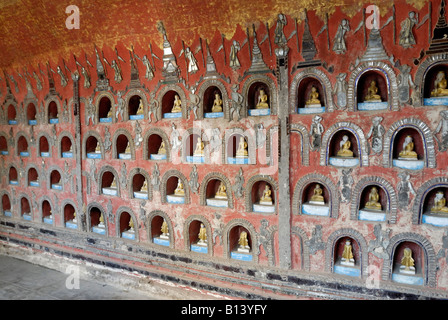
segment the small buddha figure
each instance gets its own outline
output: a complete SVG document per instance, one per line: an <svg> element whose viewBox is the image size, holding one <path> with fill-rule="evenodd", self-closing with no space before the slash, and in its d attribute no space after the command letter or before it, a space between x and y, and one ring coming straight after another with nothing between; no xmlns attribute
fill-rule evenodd
<svg viewBox="0 0 448 320"><path fill-rule="evenodd" d="M446 205L446 197L445 199L444 194L442 191L438 191L434 199L434 204L432 208L431 207L431 212L436 213L448 213L448 208Z"/></svg>
<svg viewBox="0 0 448 320"><path fill-rule="evenodd" d="M247 149L248 145L244 138L245 137L240 137L239 145L236 154L237 157L248 157L248 151Z"/></svg>
<svg viewBox="0 0 448 320"><path fill-rule="evenodd" d="M199 245L206 246L207 244L207 232L205 227L203 223L201 223L200 230L198 236L199 241L196 243Z"/></svg>
<svg viewBox="0 0 448 320"><path fill-rule="evenodd" d="M139 106L137 111L136 114L137 115L143 115L144 113L144 111L143 100L140 98Z"/></svg>
<svg viewBox="0 0 448 320"><path fill-rule="evenodd" d="M369 195L369 201L365 204L365 208L367 209L374 210L380 210L381 212L382 208L381 204L379 201L379 195L378 191L376 187L372 187L370 192Z"/></svg>
<svg viewBox="0 0 448 320"><path fill-rule="evenodd" d="M226 187L224 183L221 180L218 190L215 195L215 198L222 199L227 199Z"/></svg>
<svg viewBox="0 0 448 320"><path fill-rule="evenodd" d="M68 152L71 153L73 153L73 145L70 145L70 148Z"/></svg>
<svg viewBox="0 0 448 320"><path fill-rule="evenodd" d="M346 240L346 243L345 243L342 255L341 264L352 266L354 266L355 261L354 258L352 249L351 242L350 240Z"/></svg>
<svg viewBox="0 0 448 320"><path fill-rule="evenodd" d="M271 196L272 192L268 184L267 183L263 192L263 194L260 200L260 204L264 204L271 205L273 204L272 198Z"/></svg>
<svg viewBox="0 0 448 320"><path fill-rule="evenodd" d="M203 156L204 154L204 143L203 143L201 138L199 137L198 136L196 147L193 155L196 156Z"/></svg>
<svg viewBox="0 0 448 320"><path fill-rule="evenodd" d="M417 160L418 158L417 152L413 151L414 147L414 145L412 137L408 135L408 137L407 135L403 144L403 148L401 152L399 154L399 158L410 159Z"/></svg>
<svg viewBox="0 0 448 320"><path fill-rule="evenodd" d="M147 193L148 191L148 187L147 180L145 179L143 184L141 188L140 187L140 192Z"/></svg>
<svg viewBox="0 0 448 320"><path fill-rule="evenodd" d="M173 113L183 112L182 111L182 102L178 95L176 93L175 97L173 107L171 111Z"/></svg>
<svg viewBox="0 0 448 320"><path fill-rule="evenodd" d="M306 102L305 105L308 107L314 107L321 106L321 103L319 98L319 94L316 87L313 86L310 93L309 98Z"/></svg>
<svg viewBox="0 0 448 320"><path fill-rule="evenodd" d="M117 188L117 186L115 176L114 176L113 180L110 186L110 188Z"/></svg>
<svg viewBox="0 0 448 320"><path fill-rule="evenodd" d="M161 228L162 235L161 233L160 238L170 239L169 238L169 230L168 225L165 219L164 218Z"/></svg>
<svg viewBox="0 0 448 320"><path fill-rule="evenodd" d="M367 94L364 99L364 102L381 102L381 96L376 93L378 93L378 89L374 80L372 80L368 89Z"/></svg>
<svg viewBox="0 0 448 320"><path fill-rule="evenodd" d="M102 212L100 215L98 227L104 227L104 218Z"/></svg>
<svg viewBox="0 0 448 320"><path fill-rule="evenodd" d="M50 208L48 218L51 219L53 219L52 214L52 212Z"/></svg>
<svg viewBox="0 0 448 320"><path fill-rule="evenodd" d="M431 93L431 97L444 97L448 96L447 81L444 71L439 71L437 75L436 79L434 82L434 88Z"/></svg>
<svg viewBox="0 0 448 320"><path fill-rule="evenodd" d="M131 153L130 144L128 140L128 142L124 153L126 154L130 154Z"/></svg>
<svg viewBox="0 0 448 320"><path fill-rule="evenodd" d="M134 231L134 223L132 218L130 218L129 223L129 229L126 231L129 232L133 233Z"/></svg>
<svg viewBox="0 0 448 320"><path fill-rule="evenodd" d="M110 108L106 116L106 118L112 118L112 108Z"/></svg>
<svg viewBox="0 0 448 320"><path fill-rule="evenodd" d="M260 89L259 92L258 100L256 105L256 109L265 109L269 108L269 105L267 101L268 101L268 97L264 90L265 89Z"/></svg>
<svg viewBox="0 0 448 320"><path fill-rule="evenodd" d="M179 178L177 188L175 189L174 194L178 196L184 196L185 194L185 192L183 184L181 180Z"/></svg>
<svg viewBox="0 0 448 320"><path fill-rule="evenodd" d="M350 140L349 140L347 135L344 135L340 143L340 149L337 153L337 156L342 157L353 157L353 152L350 150L351 144Z"/></svg>
<svg viewBox="0 0 448 320"><path fill-rule="evenodd" d="M314 187L313 195L311 198L311 202L315 203L324 204L324 197L322 196L323 192L323 190L319 184L316 184L315 189Z"/></svg>
<svg viewBox="0 0 448 320"><path fill-rule="evenodd" d="M98 141L95 149L95 153L101 153L101 148L99 143Z"/></svg>
<svg viewBox="0 0 448 320"><path fill-rule="evenodd" d="M162 141L157 154L161 155L165 155L166 153L165 143L166 142Z"/></svg>
<svg viewBox="0 0 448 320"><path fill-rule="evenodd" d="M222 112L223 110L222 108L223 102L219 94L220 93L215 93L215 97L213 106L212 107L212 112Z"/></svg>
<svg viewBox="0 0 448 320"><path fill-rule="evenodd" d="M415 271L414 260L412 257L412 252L410 248L405 248L403 252L403 256L401 261L400 272L400 273L415 274Z"/></svg>
<svg viewBox="0 0 448 320"><path fill-rule="evenodd" d="M73 217L72 221L73 223L77 223L76 214L76 212L73 213Z"/></svg>
<svg viewBox="0 0 448 320"><path fill-rule="evenodd" d="M239 244L237 251L244 252L249 252L250 250L249 242L248 241L247 236L247 232L243 231L240 234L240 236L238 242L238 246Z"/></svg>

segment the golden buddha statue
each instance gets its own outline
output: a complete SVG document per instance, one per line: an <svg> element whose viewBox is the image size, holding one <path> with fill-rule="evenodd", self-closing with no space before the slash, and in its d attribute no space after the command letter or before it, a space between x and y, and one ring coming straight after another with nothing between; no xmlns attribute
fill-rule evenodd
<svg viewBox="0 0 448 320"><path fill-rule="evenodd" d="M136 115L142 115L144 114L144 110L143 101L140 97L140 101L138 109L136 113Z"/></svg>
<svg viewBox="0 0 448 320"><path fill-rule="evenodd" d="M212 107L212 112L222 112L223 110L222 108L223 102L219 94L217 93L215 93L215 98L214 103Z"/></svg>
<svg viewBox="0 0 448 320"><path fill-rule="evenodd" d="M199 245L203 245L203 246L207 244L207 232L205 227L203 223L201 223L200 230L198 236L199 241L196 243Z"/></svg>
<svg viewBox="0 0 448 320"><path fill-rule="evenodd" d="M204 143L203 143L201 138L199 137L198 136L196 147L193 155L196 156L203 156L204 154Z"/></svg>
<svg viewBox="0 0 448 320"><path fill-rule="evenodd" d="M315 189L314 187L313 195L311 198L311 202L315 202L317 203L324 204L324 197L322 196L323 192L323 190L319 184L316 184Z"/></svg>
<svg viewBox="0 0 448 320"><path fill-rule="evenodd" d="M321 103L319 99L319 94L316 87L313 86L310 93L309 98L306 102L305 105L307 106L314 105L312 106L317 106L317 105L321 106Z"/></svg>
<svg viewBox="0 0 448 320"><path fill-rule="evenodd" d="M130 154L131 153L130 144L128 140L128 142L124 153L126 154Z"/></svg>
<svg viewBox="0 0 448 320"><path fill-rule="evenodd" d="M163 219L163 222L161 228L162 235L161 233L160 238L164 238L168 239L169 237L169 230L168 225L165 219Z"/></svg>
<svg viewBox="0 0 448 320"><path fill-rule="evenodd" d="M101 148L99 143L98 141L95 149L95 153L101 153Z"/></svg>
<svg viewBox="0 0 448 320"><path fill-rule="evenodd" d="M165 155L166 153L165 143L166 142L162 141L157 154L161 155Z"/></svg>
<svg viewBox="0 0 448 320"><path fill-rule="evenodd" d="M448 96L447 81L444 71L439 71L437 75L436 79L434 82L434 88L431 93L431 97L444 97Z"/></svg>
<svg viewBox="0 0 448 320"><path fill-rule="evenodd" d="M448 213L448 208L446 205L446 197L445 199L444 194L442 191L438 191L440 192L437 192L435 197L434 200L434 204L432 208L431 207L431 212L436 213Z"/></svg>
<svg viewBox="0 0 448 320"><path fill-rule="evenodd" d="M117 186L115 176L114 176L113 180L110 186L110 188L117 188Z"/></svg>
<svg viewBox="0 0 448 320"><path fill-rule="evenodd" d="M247 232L243 231L240 234L240 236L238 242L239 246L237 250L243 252L249 252L250 250L249 242L248 241L247 236Z"/></svg>
<svg viewBox="0 0 448 320"><path fill-rule="evenodd" d="M178 95L176 93L174 100L173 108L172 108L171 112L174 113L182 112L182 102Z"/></svg>
<svg viewBox="0 0 448 320"><path fill-rule="evenodd" d="M246 142L244 137L240 137L239 145L236 154L237 157L248 157L248 153L247 146L248 148L247 142Z"/></svg>
<svg viewBox="0 0 448 320"><path fill-rule="evenodd" d="M179 178L178 180L178 184L174 192L175 195L180 196L184 196L185 194L185 192L184 187L182 182Z"/></svg>
<svg viewBox="0 0 448 320"><path fill-rule="evenodd" d="M381 102L381 96L376 93L378 93L378 89L374 80L372 80L368 89L367 94L364 99L365 102Z"/></svg>
<svg viewBox="0 0 448 320"><path fill-rule="evenodd" d="M353 157L354 153L350 150L351 144L350 140L349 140L347 135L344 135L340 143L340 149L337 153L337 156L342 157Z"/></svg>
<svg viewBox="0 0 448 320"><path fill-rule="evenodd" d="M415 274L414 260L412 257L412 252L410 248L405 248L403 252L403 256L401 261L400 272L404 273L408 273Z"/></svg>
<svg viewBox="0 0 448 320"><path fill-rule="evenodd" d="M372 187L370 192L369 195L369 201L365 204L365 208L367 209L374 210L382 210L382 207L380 202L379 201L379 195L378 191L376 187Z"/></svg>
<svg viewBox="0 0 448 320"><path fill-rule="evenodd" d="M263 194L260 200L260 204L264 204L271 205L273 204L271 195L272 193L272 192L268 184L267 183L263 192Z"/></svg>
<svg viewBox="0 0 448 320"><path fill-rule="evenodd" d="M104 218L102 212L100 215L99 222L98 226L100 227L104 227Z"/></svg>
<svg viewBox="0 0 448 320"><path fill-rule="evenodd" d="M264 90L265 89L260 89L259 92L258 101L256 105L256 109L265 109L269 108L269 104L266 102L268 101L268 97Z"/></svg>
<svg viewBox="0 0 448 320"><path fill-rule="evenodd" d="M113 113L112 112L112 108L110 108L106 116L106 118L112 118Z"/></svg>
<svg viewBox="0 0 448 320"><path fill-rule="evenodd" d="M148 192L148 187L147 180L145 179L143 184L140 190L140 192L144 192L144 193Z"/></svg>
<svg viewBox="0 0 448 320"><path fill-rule="evenodd" d="M346 240L346 243L345 243L342 255L341 264L347 265L354 266L354 262L355 263L352 249L351 242L350 240Z"/></svg>
<svg viewBox="0 0 448 320"><path fill-rule="evenodd" d="M403 144L403 149L399 154L399 158L409 159L413 159L417 160L418 158L417 152L413 151L414 147L414 145L412 137L408 135L405 139L404 143Z"/></svg>
<svg viewBox="0 0 448 320"><path fill-rule="evenodd" d="M215 198L222 199L227 199L226 187L225 184L221 181L217 191L215 195Z"/></svg>

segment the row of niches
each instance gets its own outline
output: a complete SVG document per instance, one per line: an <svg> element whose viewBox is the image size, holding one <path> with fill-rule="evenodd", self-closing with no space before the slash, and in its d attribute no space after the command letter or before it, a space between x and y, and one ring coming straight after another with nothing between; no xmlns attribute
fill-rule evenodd
<svg viewBox="0 0 448 320"><path fill-rule="evenodd" d="M54 227L60 227L74 230L82 230L82 224L86 226L86 231L108 237L113 236L131 241L140 241L140 232L146 232L146 237L154 246L162 248L174 248L175 234L171 220L164 211L152 211L144 221L145 228L142 229L136 215L127 207L120 207L115 214L106 213L102 206L94 203L87 206L85 217L79 217L73 203L66 201L62 204L60 212L54 208L49 198L45 197L39 200L38 211L34 214L28 197L24 195L19 196L18 207L18 217L13 213L11 202L7 194L2 195L2 215L12 219L19 218L32 222L42 223ZM426 253L427 248L414 239L406 239L395 244L391 257L391 271L390 279L394 282L419 286L427 285L430 267ZM331 241L332 250L326 250L329 254L327 263L330 267L330 271L341 275L359 278L364 275L367 256L365 240L354 236L342 235ZM229 259L248 262L258 262L258 254L256 249L258 244L258 235L251 223L243 219L235 219L228 222L226 226L221 230L225 256ZM212 256L214 244L213 237L217 236L206 217L195 215L185 220L183 233L185 249L191 252Z"/></svg>
<svg viewBox="0 0 448 320"><path fill-rule="evenodd" d="M246 97L235 91L230 99L224 85L209 85L206 89L201 91L201 97L195 95L188 102L184 90L178 85L171 86L169 90L162 90L162 97L148 103L149 99L142 90L132 91L123 99L122 93L118 92L117 103L112 93L100 94L95 98L84 99L86 114L86 124L111 123L122 121L151 119L151 113L155 120L165 119L188 118L188 110L192 109L196 119L217 118L233 118L234 113L243 116L260 116L276 114L277 94L275 85L270 78L263 78L252 82L245 90ZM293 80L293 90L290 94L290 102L294 107L290 108L292 113L307 114L320 113L334 110L333 103L333 96L338 100L337 105L343 108L347 103L347 94L350 90L346 83L337 85L346 89L332 89L329 79L321 70L317 69L312 76L307 73ZM395 110L392 101L399 98L393 96L390 77L387 72L379 68L369 68L355 78L354 98L355 104L354 110L364 111L381 110ZM448 106L448 91L446 77L448 73L448 64L437 64L427 71L422 90L423 104L429 106ZM35 102L31 102L26 106L24 111L27 125L35 125L39 123L58 124L62 113L62 109L57 99L52 99L46 103L45 110L38 110ZM17 116L18 112L15 105L11 103L6 108L7 122L12 125L18 123ZM36 119L40 114L41 120Z"/></svg>

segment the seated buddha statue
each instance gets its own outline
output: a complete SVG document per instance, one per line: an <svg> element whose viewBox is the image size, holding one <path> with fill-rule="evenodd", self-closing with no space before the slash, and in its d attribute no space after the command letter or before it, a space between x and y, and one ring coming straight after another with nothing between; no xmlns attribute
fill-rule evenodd
<svg viewBox="0 0 448 320"><path fill-rule="evenodd" d="M409 273L415 273L414 259L412 257L412 250L409 248L405 248L403 251L403 256L401 262L400 268L400 272Z"/></svg>
<svg viewBox="0 0 448 320"><path fill-rule="evenodd" d="M184 196L185 194L185 192L183 184L181 180L179 178L178 183L178 184L174 192L175 195L180 196Z"/></svg>
<svg viewBox="0 0 448 320"><path fill-rule="evenodd" d="M350 150L351 144L350 140L349 140L347 135L344 135L341 141L340 142L340 149L337 153L337 156L342 157L353 157L354 153Z"/></svg>
<svg viewBox="0 0 448 320"><path fill-rule="evenodd" d="M215 93L215 97L213 106L212 107L212 112L222 112L223 110L222 108L223 102L219 94L217 93Z"/></svg>
<svg viewBox="0 0 448 320"><path fill-rule="evenodd" d="M162 233L160 237L163 238L168 239L169 237L169 230L168 225L165 219L164 218L162 223L161 230Z"/></svg>
<svg viewBox="0 0 448 320"><path fill-rule="evenodd" d="M346 240L343 251L341 261L342 264L354 266L355 261L354 259L352 246L350 240Z"/></svg>
<svg viewBox="0 0 448 320"><path fill-rule="evenodd" d="M162 141L157 154L161 155L165 155L166 154L166 150L164 141Z"/></svg>
<svg viewBox="0 0 448 320"><path fill-rule="evenodd" d="M98 141L95 149L95 153L101 153L101 148L99 143Z"/></svg>
<svg viewBox="0 0 448 320"><path fill-rule="evenodd" d="M373 79L370 83L370 85L367 91L367 94L364 99L365 102L381 102L381 97L382 96L378 95L378 89L374 80Z"/></svg>
<svg viewBox="0 0 448 320"><path fill-rule="evenodd" d="M182 102L178 95L176 93L175 97L173 107L171 111L173 113L183 112L182 111Z"/></svg>
<svg viewBox="0 0 448 320"><path fill-rule="evenodd" d="M434 88L431 93L431 97L444 97L448 96L447 81L444 71L439 71L437 75L436 79L434 82Z"/></svg>
<svg viewBox="0 0 448 320"><path fill-rule="evenodd" d="M266 184L265 188L263 192L263 194L260 200L261 205L262 204L271 205L273 204L271 195L272 193L271 189L270 189L269 185Z"/></svg>
<svg viewBox="0 0 448 320"><path fill-rule="evenodd" d="M227 199L226 187L224 183L221 181L217 191L215 195L215 198L220 199Z"/></svg>
<svg viewBox="0 0 448 320"><path fill-rule="evenodd" d="M104 227L104 218L102 212L100 215L98 227Z"/></svg>
<svg viewBox="0 0 448 320"><path fill-rule="evenodd" d="M144 114L144 110L143 101L140 97L140 101L138 109L136 113L136 115L142 115Z"/></svg>
<svg viewBox="0 0 448 320"><path fill-rule="evenodd" d="M110 108L106 116L106 118L112 118L112 108Z"/></svg>
<svg viewBox="0 0 448 320"><path fill-rule="evenodd" d="M129 141L128 142L124 153L126 154L130 154L131 152Z"/></svg>
<svg viewBox="0 0 448 320"><path fill-rule="evenodd" d="M321 103L319 98L319 94L316 88L316 87L313 86L309 95L309 99L306 101L305 105L308 106L321 106Z"/></svg>
<svg viewBox="0 0 448 320"><path fill-rule="evenodd" d="M148 192L148 187L147 180L145 179L143 184L140 190L140 192L144 192L144 193Z"/></svg>
<svg viewBox="0 0 448 320"><path fill-rule="evenodd" d="M193 155L196 156L203 156L204 154L204 143L203 143L201 138L199 137L198 136L196 147Z"/></svg>
<svg viewBox="0 0 448 320"><path fill-rule="evenodd" d="M368 201L365 205L366 210L367 209L376 210L382 210L382 207L379 201L379 195L378 191L376 187L372 187L370 192Z"/></svg>
<svg viewBox="0 0 448 320"><path fill-rule="evenodd" d="M399 154L399 158L410 159L418 160L418 156L417 154L414 150L414 145L412 137L408 135L408 137L407 135L403 144L403 148L401 152Z"/></svg>
<svg viewBox="0 0 448 320"><path fill-rule="evenodd" d="M434 204L432 208L431 207L431 212L436 213L448 213L448 208L446 205L446 197L445 199L444 194L442 191L438 191L440 192L437 192L435 197L434 200Z"/></svg>
<svg viewBox="0 0 448 320"><path fill-rule="evenodd" d="M245 137L241 137L239 143L238 149L236 153L236 156L239 157L246 157L248 156L248 152L247 148L248 146L244 138Z"/></svg>
<svg viewBox="0 0 448 320"><path fill-rule="evenodd" d="M259 92L258 101L256 105L256 109L265 109L269 108L268 100L268 96L267 95L263 89L260 89Z"/></svg>
<svg viewBox="0 0 448 320"><path fill-rule="evenodd" d="M116 190L117 186L115 176L114 176L113 180L110 186L110 188L115 188Z"/></svg>
<svg viewBox="0 0 448 320"><path fill-rule="evenodd" d="M250 250L249 242L248 241L247 236L247 232L243 231L240 234L239 240L238 241L238 245L239 245L237 250L243 252L249 252Z"/></svg>
<svg viewBox="0 0 448 320"><path fill-rule="evenodd" d="M313 195L310 200L313 202L321 203L324 204L324 197L322 196L323 192L323 190L319 184L316 184L315 189L314 187Z"/></svg>

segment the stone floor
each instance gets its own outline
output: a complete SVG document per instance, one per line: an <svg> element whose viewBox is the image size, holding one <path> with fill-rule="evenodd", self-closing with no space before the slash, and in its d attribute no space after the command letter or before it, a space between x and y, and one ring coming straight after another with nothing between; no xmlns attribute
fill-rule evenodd
<svg viewBox="0 0 448 320"><path fill-rule="evenodd" d="M68 279L69 275L8 256L0 255L0 300L152 300L150 296L135 293L107 285L81 279L79 281L79 288L68 289L66 285L66 281L70 286L77 285L73 278Z"/></svg>

